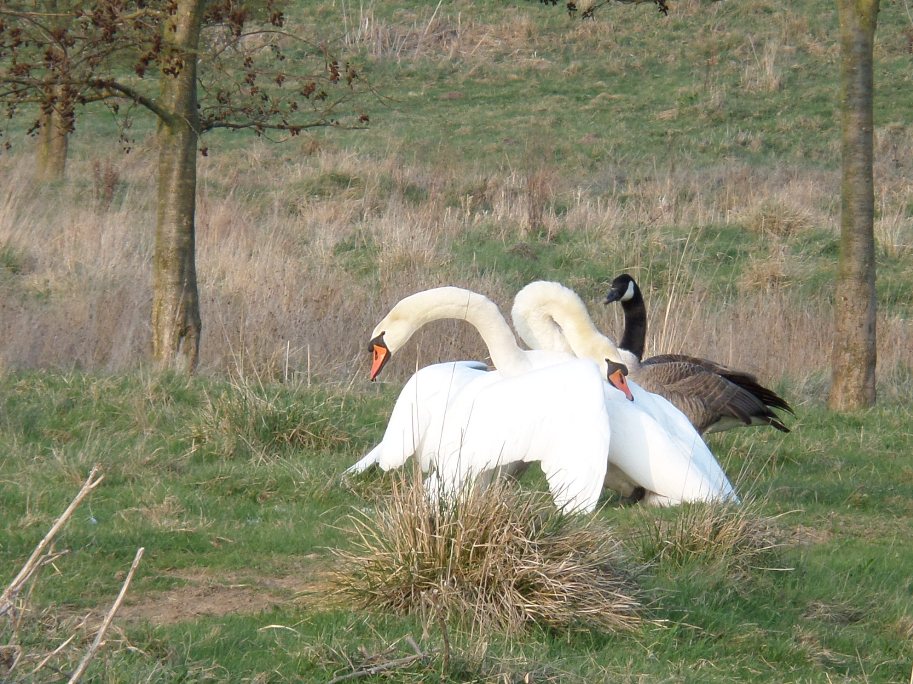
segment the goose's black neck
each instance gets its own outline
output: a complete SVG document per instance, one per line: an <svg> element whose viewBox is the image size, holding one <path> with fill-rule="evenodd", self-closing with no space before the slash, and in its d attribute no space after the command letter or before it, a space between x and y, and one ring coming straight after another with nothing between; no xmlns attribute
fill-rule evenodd
<svg viewBox="0 0 913 684"><path fill-rule="evenodd" d="M634 282L633 296L622 303L624 313L625 325L621 340L620 347L632 353L641 361L645 350L647 322L645 303L638 285Z"/></svg>

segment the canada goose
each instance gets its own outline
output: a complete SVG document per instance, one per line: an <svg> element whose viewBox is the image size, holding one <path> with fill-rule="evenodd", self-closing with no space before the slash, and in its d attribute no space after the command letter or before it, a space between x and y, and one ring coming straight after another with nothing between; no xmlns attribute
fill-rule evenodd
<svg viewBox="0 0 913 684"><path fill-rule="evenodd" d="M734 497L732 488L722 471L708 472L694 459L694 447L671 435L639 406L605 382L597 364L562 353L521 350L497 307L483 296L456 288L437 288L402 299L375 329L371 345L374 358L370 377L375 378L391 356L423 324L443 317L470 321L482 335L497 371L486 373L479 371L444 402L444 409L430 412L424 425L413 420L412 408L398 413L408 420L391 419L383 440L359 464L373 456L383 470L401 466L410 455L415 455L424 471L437 471L428 481L432 492L438 485L449 494L480 474L513 461L539 461L558 506L579 510L593 510L608 469L616 471L618 481L648 489L646 503L660 505ZM625 372L617 363L602 363L613 376ZM597 467L593 461L595 453L601 450L602 465ZM396 404L413 402L411 396L401 395ZM695 433L699 450L707 448ZM603 474L592 480L597 470Z"/></svg>
<svg viewBox="0 0 913 684"><path fill-rule="evenodd" d="M539 462L557 506L568 511L592 512L598 502L606 470L610 439L610 425L606 406L612 393L627 404L625 396L607 384L596 364L564 354L521 351L515 337L495 304L483 296L460 288L446 287L419 292L398 302L373 331L370 346L373 356L370 378L374 379L389 360L421 326L432 321L447 318L467 321L481 333L497 371L485 372L464 366L451 368L459 376L456 388L443 388L447 367L431 376L423 369L409 380L420 393L438 392L443 399L416 422L411 407L394 413L377 450L377 464L385 470L401 466L409 456L416 456L423 471L432 473L425 482L430 496L452 496L485 472L515 462ZM397 406L418 403L401 394ZM426 380L434 386L422 390Z"/></svg>
<svg viewBox="0 0 913 684"><path fill-rule="evenodd" d="M511 313L514 326L521 339L534 350L569 351L582 358L616 360L624 355L611 340L596 329L581 299L570 289L558 283L538 281L526 286L516 295ZM650 416L656 426L646 433L652 439L661 433L665 439L675 443L679 456L693 469L701 472L705 481L712 484L713 498L737 500L734 490L723 470L687 417L668 400L641 387L634 381L628 381L634 400L633 405ZM656 495L661 493L645 484L641 476L635 476L631 469L638 461L636 451L617 453L617 459L610 458L610 464L615 463L634 481L648 489L647 503L658 503ZM669 467L660 450L653 450L641 456L641 461L646 460L654 471ZM626 423L619 420L612 423L613 446L621 439Z"/></svg>
<svg viewBox="0 0 913 684"><path fill-rule="evenodd" d="M635 280L627 273L614 278L604 303L620 301L624 312L625 326L619 348L630 353L622 356L630 371L630 377L644 388L664 396L684 412L701 433L727 430L736 427L755 425L769 425L783 432L790 432L772 409L778 409L794 413L788 403L773 391L759 384L755 375L729 368L706 359L681 354L662 354L643 359L647 324L646 309L642 294Z"/></svg>

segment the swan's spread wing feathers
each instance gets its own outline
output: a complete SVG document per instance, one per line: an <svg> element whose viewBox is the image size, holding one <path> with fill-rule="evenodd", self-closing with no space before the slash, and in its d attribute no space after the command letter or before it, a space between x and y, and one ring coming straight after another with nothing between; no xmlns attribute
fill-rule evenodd
<svg viewBox="0 0 913 684"><path fill-rule="evenodd" d="M360 474L371 468L377 464L383 448L383 442L380 442L367 453L364 457L344 471L344 475L355 475Z"/></svg>
<svg viewBox="0 0 913 684"><path fill-rule="evenodd" d="M371 466L370 457L385 470L402 466L411 455L419 455L423 470L427 470L429 456L428 452L435 439L434 426L439 425L441 416L445 415L447 406L460 391L475 378L486 375L485 365L478 362L450 362L424 367L411 376L401 391L394 405L382 441L362 459L347 471L360 472ZM436 437L441 433L438 428Z"/></svg>
<svg viewBox="0 0 913 684"><path fill-rule="evenodd" d="M443 445L438 456L438 469L453 491L487 470L517 461L539 462L558 506L567 510L592 511L597 504L607 466L610 432L603 382L595 365L587 361L576 360L539 369L514 377L475 380L451 405L444 430Z"/></svg>
<svg viewBox="0 0 913 684"><path fill-rule="evenodd" d="M692 426L676 430L668 430L646 410L637 404L646 402L642 392L635 392L635 402L628 402L623 399L614 399L609 406L611 425L610 463L619 469L633 481L670 502L722 500L734 498L734 491L725 473Z"/></svg>

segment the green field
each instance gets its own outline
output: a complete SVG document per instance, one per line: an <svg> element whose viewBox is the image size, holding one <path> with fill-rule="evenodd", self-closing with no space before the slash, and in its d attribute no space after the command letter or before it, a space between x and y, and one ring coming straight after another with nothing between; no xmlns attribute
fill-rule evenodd
<svg viewBox="0 0 913 684"><path fill-rule="evenodd" d="M0 682L21 645L22 659L8 681L66 681L118 591L138 547L146 553L86 682L325 682L380 662L393 666L350 681L459 682L909 682L913 673L913 273L913 20L906 2L882 2L876 49L876 181L879 329L878 406L854 415L835 415L825 410L839 206L836 11L831 2L681 0L664 19L650 3L609 5L585 23L541 2L457 2L304 3L290 13L327 36L343 38L379 95L360 103L372 118L367 131L320 130L279 145L228 133L210 137L199 168L198 259L204 333L200 372L188 379L148 368L148 321L155 162L151 122L136 118L130 155L120 152L109 119L88 113L79 121L66 180L49 188L31 183L30 142L21 140L0 157L0 554L0 585L6 586L97 463L106 478L76 511L54 545L68 553L44 568L23 600L19 623L0 622ZM710 445L774 546L747 564L720 553L677 553L665 533L692 525L693 507L659 511L630 506L607 494L595 518L619 538L644 602L642 625L627 634L538 626L510 634L424 614L398 615L352 607L351 598L334 593L335 550L356 548L351 515L377 512L395 481L391 474L345 479L340 473L379 440L396 395L418 363L486 356L476 334L461 325L435 324L417 336L374 385L367 381L367 340L375 324L400 296L448 283L484 292L508 311L514 292L533 279L557 279L578 291L605 332L619 332L619 312L600 303L608 282L622 270L636 274L651 307L648 352L688 351L755 372L796 408L789 435L758 427L709 436ZM542 490L542 474L530 472L522 489ZM32 675L44 657L73 635L73 640Z"/></svg>

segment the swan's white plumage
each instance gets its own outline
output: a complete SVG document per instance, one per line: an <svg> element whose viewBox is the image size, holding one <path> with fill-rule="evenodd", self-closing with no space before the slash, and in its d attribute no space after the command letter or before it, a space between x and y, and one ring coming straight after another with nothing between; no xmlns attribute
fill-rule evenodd
<svg viewBox="0 0 913 684"><path fill-rule="evenodd" d="M472 360L435 364L421 368L411 376L401 391L394 405L382 440L361 459L346 470L344 474L358 474L377 464L386 470L403 465L410 456L415 455L426 460L431 457L430 444L426 445L426 434L435 416L443 416L450 401L468 382L487 371L486 365ZM422 462L422 470L427 471L429 464Z"/></svg>
<svg viewBox="0 0 913 684"><path fill-rule="evenodd" d="M610 440L610 425L605 409L607 393L618 392L602 381L597 368L577 361L568 361L507 378L497 371L475 378L454 397L441 421L433 423L425 435L435 459L435 474L429 486L451 495L483 473L515 462L539 462L557 506L569 511L590 511L594 509L602 489Z"/></svg>
<svg viewBox="0 0 913 684"><path fill-rule="evenodd" d="M615 477L623 487L629 479L648 490L647 503L665 505L694 500L736 499L735 491L722 468L685 415L663 397L646 391L629 380L628 384L634 397L633 404L610 403L609 410L612 433L609 474L610 479L616 467L625 477ZM630 362L613 342L596 329L582 301L577 294L559 283L538 281L526 286L516 295L511 315L514 326L523 341L535 349L571 351L578 356L599 363L607 359L623 363Z"/></svg>
<svg viewBox="0 0 913 684"><path fill-rule="evenodd" d="M606 397L621 393L606 384L597 365L565 353L522 351L497 306L482 295L459 288L445 287L421 292L401 300L376 327L372 336L390 355L402 346L419 327L432 321L447 318L466 320L478 329L498 370L489 374L454 364L443 364L416 372L400 395L382 442L348 471L359 472L375 461L384 469L399 467L413 454L425 471L435 471L428 483L429 491L453 494L485 472L513 462L539 461L557 505L567 510L588 511L595 509L606 471L610 437Z"/></svg>

